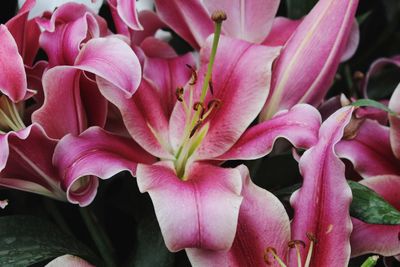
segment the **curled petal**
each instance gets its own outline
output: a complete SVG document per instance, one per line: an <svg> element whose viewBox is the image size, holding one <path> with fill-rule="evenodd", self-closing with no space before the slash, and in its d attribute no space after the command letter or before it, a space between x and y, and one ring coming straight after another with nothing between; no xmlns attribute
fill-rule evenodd
<svg viewBox="0 0 400 267"><path fill-rule="evenodd" d="M144 10L139 13L139 19L141 23L143 26L143 31L138 31L133 33L131 37L131 43L133 44L140 45L144 39L150 36L154 36L157 30L168 27L160 20L160 19L156 13L149 10Z"/></svg>
<svg viewBox="0 0 400 267"><path fill-rule="evenodd" d="M352 255L353 257L369 253L378 254L385 256L394 256L400 254L400 241L399 237L400 233L400 225L386 225L368 224L352 217L353 227L353 231L351 237ZM400 194L398 189L400 188L400 176L388 175L386 176L377 176L361 181L360 183L372 189L400 211Z"/></svg>
<svg viewBox="0 0 400 267"><path fill-rule="evenodd" d="M252 266L265 266L264 256L266 248L271 247L275 249L277 253L282 259L286 259L288 249L287 245L290 239L290 225L288 216L281 202L271 193L257 186L251 181L248 170L243 164L237 168L241 172L243 185L242 195L243 201L240 207L238 223L234 243L229 251L215 251L196 249L185 249L193 266L229 266L233 267Z"/></svg>
<svg viewBox="0 0 400 267"><path fill-rule="evenodd" d="M298 103L308 103L314 105L319 105L330 86L332 82L349 37L353 23L355 14L358 4L358 0L320 0L314 7L297 28L290 39L286 44L275 66L272 79L271 92L262 112L261 116L261 120L265 120L270 118L278 111L282 109L287 109Z"/></svg>
<svg viewBox="0 0 400 267"><path fill-rule="evenodd" d="M353 23L346 47L343 53L341 58L341 62L347 61L349 59L354 55L358 47L360 39L360 31L358 23L356 19L355 19Z"/></svg>
<svg viewBox="0 0 400 267"><path fill-rule="evenodd" d="M397 113L397 117L396 115L389 115L390 125L390 139L391 145L393 152L398 159L400 160L400 83L392 95L392 96L389 103L389 108L393 111Z"/></svg>
<svg viewBox="0 0 400 267"><path fill-rule="evenodd" d="M140 83L141 77L141 67L138 59L133 51L126 43L119 39L110 37L111 38L101 38L91 39L82 49L75 62L75 66L82 70L90 72L107 81L124 92L128 98L136 91Z"/></svg>
<svg viewBox="0 0 400 267"><path fill-rule="evenodd" d="M202 163L191 164L187 181L180 180L174 172L172 164L162 162L155 165L149 165L139 164L137 170L137 180L140 191L149 193L152 200L156 214L166 245L170 251L176 251L186 248L198 248L216 250L228 250L231 246L235 236L239 207L242 200L240 193L242 187L241 176L237 169L226 169Z"/></svg>
<svg viewBox="0 0 400 267"><path fill-rule="evenodd" d="M351 161L356 170L362 177L367 178L379 175L392 174L400 175L400 167L398 159L393 154L390 145L389 131L388 127L382 126L378 122L370 120L366 120L359 129L355 138L348 140L342 140L336 147L336 151L341 158L345 158Z"/></svg>
<svg viewBox="0 0 400 267"><path fill-rule="evenodd" d="M68 135L60 140L55 150L53 159L54 165L58 168L60 177L62 178L62 186L67 193L68 200L73 203L78 203L82 206L88 205L93 199L96 193L98 181L96 177L106 179L124 170L128 170L134 175L136 171L137 162L148 163L152 163L155 159L148 154L130 139L125 138L108 133L97 127L91 127L79 136ZM85 190L81 190L84 185Z"/></svg>
<svg viewBox="0 0 400 267"><path fill-rule="evenodd" d="M306 149L317 143L318 137L318 132L321 122L321 117L317 110L311 106L304 104L298 104L288 111L283 111L277 114L271 119L252 127L243 134L235 145L225 153L217 158L222 160L235 159L256 159L264 156L270 153L276 140L281 137L288 139L295 147L303 148Z"/></svg>
<svg viewBox="0 0 400 267"><path fill-rule="evenodd" d="M117 0L117 11L122 20L130 29L135 30L143 30L143 28L139 21L139 20L136 8L136 1L126 0Z"/></svg>
<svg viewBox="0 0 400 267"><path fill-rule="evenodd" d="M221 0L217 1L211 0L205 0L204 3L210 14L218 10L222 10L227 14L227 19L223 24L223 28L224 34L228 36L245 40L254 43L261 43L266 37L270 31L276 13L279 6L279 0L237 0L233 1L227 0Z"/></svg>
<svg viewBox="0 0 400 267"><path fill-rule="evenodd" d="M1 42L0 51L0 92L8 96L13 102L17 102L23 100L27 92L27 81L24 68L24 64L21 55L19 54L17 45L12 35L8 30L6 26L0 24L0 44Z"/></svg>
<svg viewBox="0 0 400 267"><path fill-rule="evenodd" d="M303 177L303 184L300 190L296 191L292 196L290 201L295 211L294 218L292 224L292 239L305 241L306 245L305 249L301 251L302 259L304 264L312 239L316 239L313 243L313 251L310 266L347 266L350 256L350 235L352 228L349 211L349 207L352 199L351 191L346 181L345 174L345 167L335 152L335 145L339 142L343 135L345 127L350 121L354 108L346 107L337 111L322 124L319 134L319 139L317 144L305 152L300 159L299 165L300 171ZM291 260L295 260L297 254L291 253ZM313 237L308 240L309 235Z"/></svg>

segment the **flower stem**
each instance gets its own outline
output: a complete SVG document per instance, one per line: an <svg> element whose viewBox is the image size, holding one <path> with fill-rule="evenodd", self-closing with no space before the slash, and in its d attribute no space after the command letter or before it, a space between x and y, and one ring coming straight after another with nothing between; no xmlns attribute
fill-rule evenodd
<svg viewBox="0 0 400 267"><path fill-rule="evenodd" d="M365 262L360 266L362 267L372 267L376 265L379 258L379 256L375 255L373 256L371 256L367 258Z"/></svg>
<svg viewBox="0 0 400 267"><path fill-rule="evenodd" d="M90 208L86 207L79 209L80 213L95 244L102 257L105 262L106 266L112 267L117 266L116 262L113 255L113 249L110 241L107 235L104 230L100 225L95 215Z"/></svg>

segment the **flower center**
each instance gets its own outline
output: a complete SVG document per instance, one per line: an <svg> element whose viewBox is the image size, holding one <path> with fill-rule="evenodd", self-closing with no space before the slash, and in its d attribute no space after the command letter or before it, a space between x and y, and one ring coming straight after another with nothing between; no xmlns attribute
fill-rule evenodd
<svg viewBox="0 0 400 267"><path fill-rule="evenodd" d="M297 259L297 263L298 267L309 267L310 265L311 259L313 252L314 246L317 241L314 234L312 233L306 233L307 237L310 241L310 243L306 259L304 266L302 264L302 260L300 250L301 248L305 249L306 245L302 240L293 240L288 242L288 246L290 249L295 248L296 250ZM273 259L282 267L287 267L287 266L277 253L276 249L272 247L269 247L265 249L264 256L264 260L267 265L272 265L272 262L270 260L270 255L272 255Z"/></svg>
<svg viewBox="0 0 400 267"><path fill-rule="evenodd" d="M17 131L26 128L21 118L20 113L19 107L16 106L18 105L14 103L5 95L1 95L0 98L0 133L5 134L6 132L13 131Z"/></svg>
<svg viewBox="0 0 400 267"><path fill-rule="evenodd" d="M192 66L188 66L192 72L192 78L188 88L189 92L188 104L184 98L184 89L181 87L177 88L176 93L177 100L181 102L186 115L186 119L183 137L181 144L175 156L175 167L178 177L183 180L186 180L185 175L186 166L190 158L198 148L208 131L208 124L204 122L214 110L218 109L221 103L220 99L213 99L207 103L204 102L208 89L213 95L213 89L211 77L219 40L221 33L222 22L226 19L225 13L221 11L217 11L212 14L212 18L215 23L215 28L213 41L210 58L207 67L207 71L202 85L200 98L196 103L194 99L194 86L197 82L197 73Z"/></svg>

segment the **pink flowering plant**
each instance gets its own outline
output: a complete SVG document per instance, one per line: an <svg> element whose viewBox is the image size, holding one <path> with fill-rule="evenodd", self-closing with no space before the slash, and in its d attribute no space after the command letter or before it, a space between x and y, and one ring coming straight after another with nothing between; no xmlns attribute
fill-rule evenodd
<svg viewBox="0 0 400 267"><path fill-rule="evenodd" d="M62 0L54 1L32 0L20 1L8 0L1 3L0 40L0 266L230 266L234 267L289 266L305 267L334 266L398 266L400 259L400 98L398 21L400 8L390 1L372 2L353 0L247 0L153 0Z"/></svg>

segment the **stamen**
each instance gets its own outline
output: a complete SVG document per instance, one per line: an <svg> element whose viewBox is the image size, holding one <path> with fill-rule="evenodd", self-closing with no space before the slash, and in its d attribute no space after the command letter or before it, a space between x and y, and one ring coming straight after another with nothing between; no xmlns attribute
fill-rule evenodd
<svg viewBox="0 0 400 267"><path fill-rule="evenodd" d="M296 250L297 257L298 267L302 267L302 263L300 251L299 245L303 247L304 249L306 246L306 244L301 240L291 240L293 241L289 241L288 246L291 248L295 248Z"/></svg>
<svg viewBox="0 0 400 267"><path fill-rule="evenodd" d="M200 111L200 119L203 119L204 114L206 110L206 109L203 103L201 102L195 102L193 106L193 109L196 111Z"/></svg>
<svg viewBox="0 0 400 267"><path fill-rule="evenodd" d="M189 137L190 138L194 135L201 125L202 125L203 121L201 119L197 121L194 127L191 131Z"/></svg>
<svg viewBox="0 0 400 267"><path fill-rule="evenodd" d="M183 97L184 91L183 87L177 87L176 90L176 94L175 92L176 97L179 102L183 102Z"/></svg>
<svg viewBox="0 0 400 267"><path fill-rule="evenodd" d="M190 85L195 85L197 83L198 77L196 70L193 68L194 67L188 64L186 64L186 67L190 69L191 70L192 80L189 84Z"/></svg>
<svg viewBox="0 0 400 267"><path fill-rule="evenodd" d="M211 18L215 23L221 23L228 18L227 17L227 16L225 12L221 10L217 10L213 12Z"/></svg>
<svg viewBox="0 0 400 267"><path fill-rule="evenodd" d="M285 263L282 260L277 254L277 253L276 249L272 247L269 247L265 249L264 256L264 262L268 265L272 265L272 263L273 262L269 261L269 255L270 253L273 257L278 263L281 267L287 267Z"/></svg>
<svg viewBox="0 0 400 267"><path fill-rule="evenodd" d="M309 249L307 255L306 261L304 267L309 267L310 265L312 255L313 251L314 244L318 243L317 242L317 240L314 234L310 232L307 232L306 234L307 238L311 241L310 244Z"/></svg>
<svg viewBox="0 0 400 267"><path fill-rule="evenodd" d="M213 108L217 109L220 108L221 104L221 100L219 99L213 99L209 101L207 107L209 109L215 109Z"/></svg>

